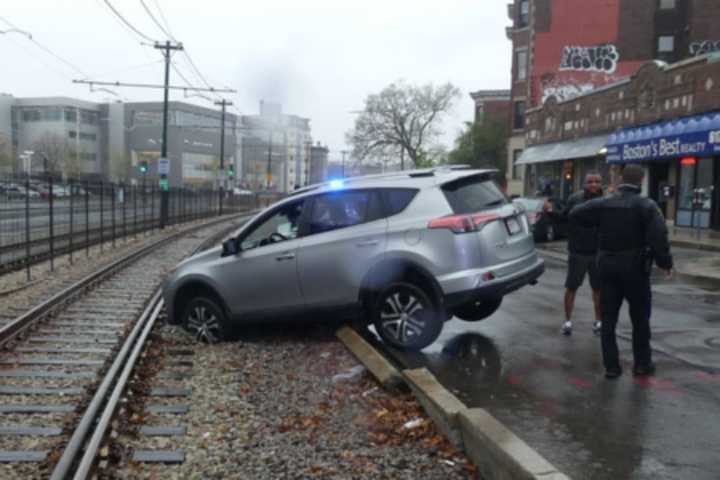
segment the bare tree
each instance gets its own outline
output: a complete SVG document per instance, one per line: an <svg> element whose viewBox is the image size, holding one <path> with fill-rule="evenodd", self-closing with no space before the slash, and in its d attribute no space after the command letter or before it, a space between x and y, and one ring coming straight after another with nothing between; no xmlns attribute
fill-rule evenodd
<svg viewBox="0 0 720 480"><path fill-rule="evenodd" d="M82 171L82 162L79 157L85 151L81 149L80 154L74 149L67 149L64 160L62 164L62 174L65 179L75 179L79 178Z"/></svg>
<svg viewBox="0 0 720 480"><path fill-rule="evenodd" d="M353 156L360 159L370 158L385 158L398 152L403 158L405 154L415 166L420 166L428 161L428 154L432 151L441 132L438 125L443 116L452 108L461 91L449 83L437 87L431 84L420 86L409 85L401 80L386 87L379 93L370 95L366 98L364 109L356 119L354 129L346 134L346 140L353 148Z"/></svg>
<svg viewBox="0 0 720 480"><path fill-rule="evenodd" d="M15 173L17 165L13 158L11 152L10 143L8 139L4 136L0 134L0 174Z"/></svg>
<svg viewBox="0 0 720 480"><path fill-rule="evenodd" d="M113 181L118 182L127 182L130 177L130 173L132 165L130 157L124 153L115 151L111 154L110 161L110 171Z"/></svg>
<svg viewBox="0 0 720 480"><path fill-rule="evenodd" d="M67 157L69 150L68 145L64 138L56 134L46 133L32 144L32 149L35 153L35 158L33 163L37 166L37 162L41 162L42 169L50 173L62 172L64 163Z"/></svg>

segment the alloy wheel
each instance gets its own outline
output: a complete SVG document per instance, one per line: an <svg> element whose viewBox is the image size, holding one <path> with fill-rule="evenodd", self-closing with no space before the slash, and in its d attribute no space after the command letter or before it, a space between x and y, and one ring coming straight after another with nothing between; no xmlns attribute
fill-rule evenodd
<svg viewBox="0 0 720 480"><path fill-rule="evenodd" d="M381 307L380 314L380 321L381 327L387 335L393 338L397 343L402 344L412 343L416 339L421 337L426 327L426 321L428 310L421 300L410 292L399 290L386 297Z"/></svg>
<svg viewBox="0 0 720 480"><path fill-rule="evenodd" d="M218 343L222 337L222 328L219 317L212 307L199 302L192 307L187 318L187 330L194 336L196 340L210 344Z"/></svg>

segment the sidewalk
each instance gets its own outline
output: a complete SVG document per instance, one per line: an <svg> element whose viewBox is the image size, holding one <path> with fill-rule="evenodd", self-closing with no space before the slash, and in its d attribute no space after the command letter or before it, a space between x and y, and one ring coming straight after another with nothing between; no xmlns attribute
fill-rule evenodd
<svg viewBox="0 0 720 480"><path fill-rule="evenodd" d="M687 228L670 226L668 228L672 245L678 247L683 247L716 252L720 252L720 232L716 232L702 229L699 233L695 230Z"/></svg>
<svg viewBox="0 0 720 480"><path fill-rule="evenodd" d="M671 231L672 243L671 252L674 258L676 274L680 277L702 281L708 281L720 285L720 240L702 240L696 243L685 239L677 242ZM543 243L537 244L537 250L544 255L563 262L567 262L567 242L563 240L550 243ZM711 246L711 249L704 248L706 244ZM695 248L687 248L688 244Z"/></svg>

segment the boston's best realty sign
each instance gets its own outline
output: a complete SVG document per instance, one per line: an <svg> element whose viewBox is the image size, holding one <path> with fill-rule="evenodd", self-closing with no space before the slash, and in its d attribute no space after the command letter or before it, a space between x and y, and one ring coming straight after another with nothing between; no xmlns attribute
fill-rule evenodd
<svg viewBox="0 0 720 480"><path fill-rule="evenodd" d="M673 159L687 156L698 157L705 157L720 155L720 130L689 133L625 143L620 143L608 146L607 161L611 163L618 163Z"/></svg>

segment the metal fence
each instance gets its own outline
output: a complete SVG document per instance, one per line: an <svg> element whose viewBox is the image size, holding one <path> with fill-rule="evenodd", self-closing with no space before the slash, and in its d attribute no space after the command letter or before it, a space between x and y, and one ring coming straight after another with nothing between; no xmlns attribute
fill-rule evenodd
<svg viewBox="0 0 720 480"><path fill-rule="evenodd" d="M83 249L88 256L91 245L99 244L101 249L109 245L114 246L117 240L160 229L161 190L154 184L141 185L80 181L59 182L49 178L45 180L29 179L16 179L0 180L0 273L27 267L37 262L50 260L51 270L58 255L70 253L72 262L73 253ZM166 226L206 218L220 213L220 196L217 190L194 188L171 188L168 193L168 209ZM238 196L226 195L223 200L223 213L255 209L278 200L259 194Z"/></svg>

